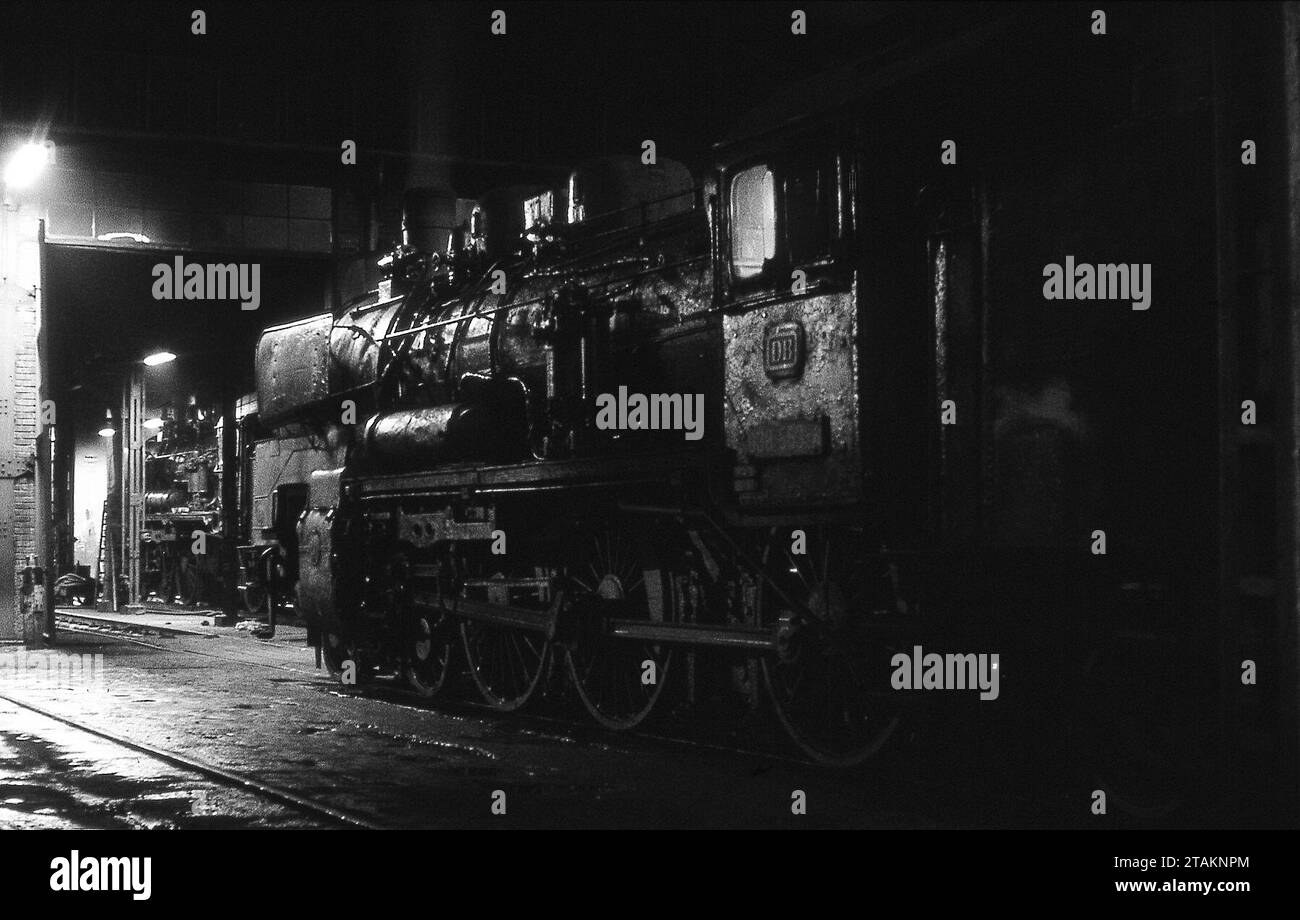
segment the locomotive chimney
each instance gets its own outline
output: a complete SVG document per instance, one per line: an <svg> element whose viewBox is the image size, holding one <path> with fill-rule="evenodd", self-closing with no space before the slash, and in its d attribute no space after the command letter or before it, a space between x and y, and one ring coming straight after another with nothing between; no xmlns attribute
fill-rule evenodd
<svg viewBox="0 0 1300 920"><path fill-rule="evenodd" d="M454 195L446 190L434 188L411 188L403 193L402 228L403 243L423 254L446 253L456 222L457 201Z"/></svg>

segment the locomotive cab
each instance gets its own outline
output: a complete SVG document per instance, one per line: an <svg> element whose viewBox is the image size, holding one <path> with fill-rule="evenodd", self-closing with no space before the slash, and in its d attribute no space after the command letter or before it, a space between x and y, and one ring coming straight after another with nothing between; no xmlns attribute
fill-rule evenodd
<svg viewBox="0 0 1300 920"><path fill-rule="evenodd" d="M794 135L780 145L761 150L738 150L719 169L715 261L716 295L723 314L726 444L736 455L736 492L741 508L754 511L819 508L856 503L860 499L862 463L859 442L856 273L849 257L854 222L849 161L833 133Z"/></svg>

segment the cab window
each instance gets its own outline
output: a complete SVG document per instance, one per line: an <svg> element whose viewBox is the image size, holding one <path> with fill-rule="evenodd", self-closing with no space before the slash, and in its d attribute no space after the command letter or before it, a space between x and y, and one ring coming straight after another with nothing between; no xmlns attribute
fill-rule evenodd
<svg viewBox="0 0 1300 920"><path fill-rule="evenodd" d="M774 175L766 164L759 164L737 174L732 180L730 197L731 213L732 271L737 280L754 278L761 274L767 261L773 259L776 253L776 220Z"/></svg>
<svg viewBox="0 0 1300 920"><path fill-rule="evenodd" d="M729 258L732 281L740 283L757 283L761 279L777 283L795 268L815 268L821 277L832 270L838 212L838 179L834 157L801 151L792 152L746 168L732 175L729 186L730 248Z"/></svg>

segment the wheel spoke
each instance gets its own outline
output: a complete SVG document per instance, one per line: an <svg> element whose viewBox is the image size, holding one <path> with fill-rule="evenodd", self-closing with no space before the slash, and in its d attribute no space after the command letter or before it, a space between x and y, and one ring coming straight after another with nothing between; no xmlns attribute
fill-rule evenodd
<svg viewBox="0 0 1300 920"><path fill-rule="evenodd" d="M603 618L580 622L576 640L566 655L570 677L584 706L597 721L610 728L625 729L640 723L650 713L662 690L671 657L607 635L601 627L604 616L650 620L648 579L665 577L650 552L652 541L646 533L621 529L619 524L609 523L592 536L570 540L569 570L591 574L590 579L570 577L570 603L581 605L591 602L590 609L579 614L585 618ZM647 659L655 661L656 684L648 686L641 685L641 662ZM658 594L665 599L664 621L673 620L671 593L665 589Z"/></svg>
<svg viewBox="0 0 1300 920"><path fill-rule="evenodd" d="M548 658L545 639L536 644L528 633L511 627L462 619L459 624L463 647L469 664L469 673L484 702L496 709L507 711L522 708L533 698L541 685ZM519 590L502 586L487 586L474 589L473 600L492 603L499 599L507 604L514 604ZM504 571L494 571L490 577L504 580L521 575L536 577L536 573L530 570L522 572L507 565ZM474 563L475 570L467 573L469 578L484 578L484 572L491 570L480 560ZM502 563L498 560L491 563L494 568Z"/></svg>

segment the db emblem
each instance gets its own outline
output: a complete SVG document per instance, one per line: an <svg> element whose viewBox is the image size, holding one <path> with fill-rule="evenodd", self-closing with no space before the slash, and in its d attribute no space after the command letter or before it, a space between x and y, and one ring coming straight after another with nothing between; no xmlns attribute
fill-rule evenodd
<svg viewBox="0 0 1300 920"><path fill-rule="evenodd" d="M763 346L764 362L764 370L771 379L783 379L797 377L801 374L805 355L805 342L804 331L800 323L793 321L780 323L769 328L765 334Z"/></svg>

